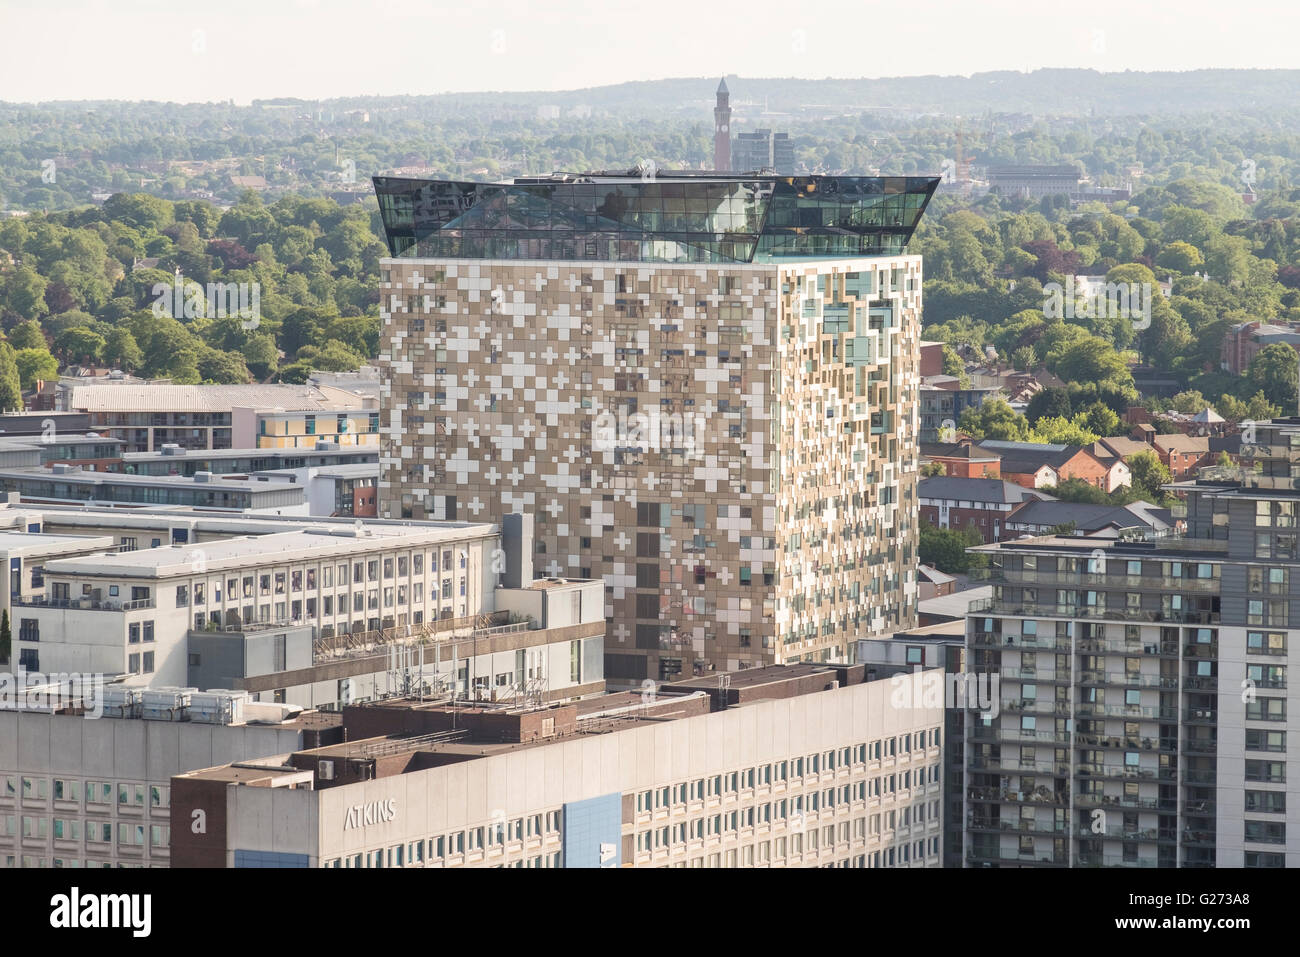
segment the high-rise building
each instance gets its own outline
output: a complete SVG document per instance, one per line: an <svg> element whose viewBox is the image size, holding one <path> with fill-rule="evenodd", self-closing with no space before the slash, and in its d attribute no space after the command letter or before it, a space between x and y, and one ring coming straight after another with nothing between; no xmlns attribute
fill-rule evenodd
<svg viewBox="0 0 1300 957"><path fill-rule="evenodd" d="M968 663L975 671L1000 673L1000 707L994 716L968 720L966 744L966 859L969 866L1267 867L1300 866L1300 817L1289 750L1300 730L1287 681L1289 656L1300 644L1300 620L1291 621L1300 600L1300 533L1297 529L1300 417L1255 424L1254 441L1243 445L1247 466L1203 468L1197 478L1174 486L1186 496L1187 537L1107 541L1045 536L980 547L991 559L992 598L972 604L967 626Z"/></svg>
<svg viewBox="0 0 1300 957"><path fill-rule="evenodd" d="M715 124L714 169L720 172L731 171L731 151L729 91L723 77L716 91Z"/></svg>
<svg viewBox="0 0 1300 957"><path fill-rule="evenodd" d="M759 129L752 132L736 134L732 148L733 166L738 171L770 170L780 175L794 175L794 160L793 143L787 133L774 133L768 129Z"/></svg>
<svg viewBox="0 0 1300 957"><path fill-rule="evenodd" d="M376 187L392 257L381 264L383 401L380 515L497 521L514 510L537 515L535 567L542 573L604 579L608 625L606 676L612 680L658 679L779 662L848 660L856 639L911 625L915 606L918 367L921 261L904 248L938 180L901 177L777 177L661 173L654 179L602 172L487 184L378 178Z"/></svg>

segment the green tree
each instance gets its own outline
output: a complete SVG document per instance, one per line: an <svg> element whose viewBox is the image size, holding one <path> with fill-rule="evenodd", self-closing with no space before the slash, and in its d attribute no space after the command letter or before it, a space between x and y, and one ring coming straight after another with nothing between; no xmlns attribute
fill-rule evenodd
<svg viewBox="0 0 1300 957"><path fill-rule="evenodd" d="M1029 422L1033 424L1045 416L1071 417L1074 413L1068 390L1054 387L1048 387L1035 394L1028 403L1025 414Z"/></svg>
<svg viewBox="0 0 1300 957"><path fill-rule="evenodd" d="M274 339L270 335L258 333L249 337L241 351L250 372L259 380L264 380L276 370L279 358Z"/></svg>
<svg viewBox="0 0 1300 957"><path fill-rule="evenodd" d="M1157 500L1164 498L1162 486L1173 481L1170 469L1164 465L1153 451L1143 450L1128 456L1125 460L1130 470L1133 490Z"/></svg>
<svg viewBox="0 0 1300 957"><path fill-rule="evenodd" d="M1117 435L1120 422L1119 417L1110 407L1099 401L1090 405L1082 414L1084 428L1100 437Z"/></svg>
<svg viewBox="0 0 1300 957"><path fill-rule="evenodd" d="M973 529L960 530L939 528L923 521L919 531L919 558L922 563L933 566L949 574L964 574L974 567L980 567L987 562L983 555L967 553L967 548L983 544L978 532Z"/></svg>
<svg viewBox="0 0 1300 957"><path fill-rule="evenodd" d="M982 403L979 407L970 407L962 412L958 426L960 430L976 438L983 438L1006 441L1025 441L1029 439L1030 431L1029 424L1025 418L1010 408L1006 401L998 398L991 398Z"/></svg>
<svg viewBox="0 0 1300 957"><path fill-rule="evenodd" d="M6 342L0 342L0 410L5 412L21 410L23 406L21 382L18 369L15 350Z"/></svg>
<svg viewBox="0 0 1300 957"><path fill-rule="evenodd" d="M108 334L103 353L106 362L125 372L133 372L143 365L143 355L135 338L128 328L114 328Z"/></svg>
<svg viewBox="0 0 1300 957"><path fill-rule="evenodd" d="M19 374L21 389L25 392L32 390L37 380L51 381L57 378L59 369L58 363L48 350L43 348L16 349L15 360Z"/></svg>
<svg viewBox="0 0 1300 957"><path fill-rule="evenodd" d="M104 337L89 328L75 327L64 330L56 336L54 342L54 351L67 363L86 361L93 363L99 362L102 357L106 343Z"/></svg>
<svg viewBox="0 0 1300 957"><path fill-rule="evenodd" d="M1246 377L1251 386L1258 389L1268 401L1284 409L1295 410L1297 406L1297 378L1300 359L1296 351L1287 344L1273 343L1262 348L1250 363Z"/></svg>
<svg viewBox="0 0 1300 957"><path fill-rule="evenodd" d="M48 349L48 344L37 321L27 320L18 323L9 335L8 341L16 350L31 349Z"/></svg>

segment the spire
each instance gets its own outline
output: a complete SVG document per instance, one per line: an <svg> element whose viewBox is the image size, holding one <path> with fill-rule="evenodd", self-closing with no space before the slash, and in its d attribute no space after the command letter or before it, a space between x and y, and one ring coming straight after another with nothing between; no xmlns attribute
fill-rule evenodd
<svg viewBox="0 0 1300 957"><path fill-rule="evenodd" d="M725 76L720 81L719 87L718 87L716 92L722 94L729 93L729 91L725 81Z"/></svg>

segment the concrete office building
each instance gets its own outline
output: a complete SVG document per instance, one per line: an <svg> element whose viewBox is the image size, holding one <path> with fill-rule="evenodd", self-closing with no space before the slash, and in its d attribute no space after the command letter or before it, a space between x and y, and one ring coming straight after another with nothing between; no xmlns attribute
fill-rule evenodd
<svg viewBox="0 0 1300 957"><path fill-rule="evenodd" d="M446 688L484 700L529 694L562 699L603 691L603 590L599 582L532 578L529 522L516 515L504 545L499 529L488 524L330 520L212 519L186 512L127 515L91 510L32 510L11 504L0 510L0 527L24 528L24 533L0 532L0 544L10 544L12 574L32 590L11 596L14 658L29 672L101 674L130 686L221 687L248 691L258 698L320 708L418 687ZM60 548L79 556L59 559L52 551Z"/></svg>
<svg viewBox="0 0 1300 957"><path fill-rule="evenodd" d="M121 456L121 463L108 470L141 475L171 475L192 476L198 472L208 472L213 475L242 474L277 471L300 471L312 468L378 463L378 446L342 446L319 439L311 448L295 448L204 450L187 450L175 445L168 445L151 452L127 453Z"/></svg>
<svg viewBox="0 0 1300 957"><path fill-rule="evenodd" d="M338 715L297 714L291 709L265 706L250 708L245 720L233 726L106 716L93 721L80 714L0 710L0 868L168 867L170 852L170 785L173 776L215 763L244 761L339 740L340 727Z"/></svg>
<svg viewBox="0 0 1300 957"><path fill-rule="evenodd" d="M176 776L171 793L173 866L238 867L938 867L942 856L942 708L920 704L921 674L894 681L865 682L865 666L770 666L730 676L730 686L713 676L662 687L651 701L636 693L613 694L581 702L534 709L453 708L445 702L388 701L343 710L347 743ZM209 824L201 835L184 826L198 812ZM917 692L900 707L899 688Z"/></svg>
<svg viewBox="0 0 1300 957"><path fill-rule="evenodd" d="M980 547L992 560L993 596L971 606L966 637L970 666L1002 674L1002 706L997 719L967 723L966 859L969 866L1267 867L1300 866L1300 814L1295 757L1300 705L1288 678L1289 658L1300 645L1300 622L1292 622L1300 595L1300 549L1297 529L1300 417L1258 424L1245 466L1202 469L1199 478L1172 486L1186 495L1187 537L1109 541L1043 537Z"/></svg>
<svg viewBox="0 0 1300 957"><path fill-rule="evenodd" d="M126 383L73 387L67 408L88 414L90 429L121 440L127 452L153 451L169 443L188 449L214 449L311 446L317 438L335 441L345 445L375 443L378 407L375 397L327 385L254 384L242 385L189 385Z"/></svg>
<svg viewBox="0 0 1300 957"><path fill-rule="evenodd" d="M537 516L537 567L547 574L602 579L606 586L609 678L632 683L778 662L848 660L855 638L911 624L915 605L915 498L921 261L903 251L938 179L897 177L767 177L659 172L652 181L630 174L577 174L486 184L378 178L376 188L392 257L381 264L383 403L380 516L497 521L513 510Z"/></svg>

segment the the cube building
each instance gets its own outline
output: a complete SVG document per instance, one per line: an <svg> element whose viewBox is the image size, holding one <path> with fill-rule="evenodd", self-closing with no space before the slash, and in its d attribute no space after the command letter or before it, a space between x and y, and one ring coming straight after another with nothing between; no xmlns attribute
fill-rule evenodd
<svg viewBox="0 0 1300 957"><path fill-rule="evenodd" d="M500 522L511 511L536 515L535 567L540 575L598 577L606 584L608 679L661 679L784 661L849 661L856 639L910 625L915 609L917 435L921 260L904 249L938 181L919 177L789 177L632 171L529 178L503 184L376 178L375 183L392 256L381 264L382 328L381 516Z"/></svg>

